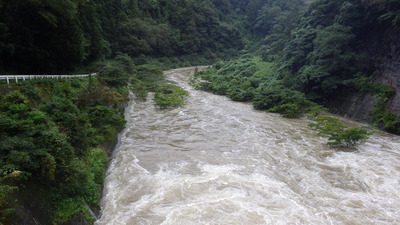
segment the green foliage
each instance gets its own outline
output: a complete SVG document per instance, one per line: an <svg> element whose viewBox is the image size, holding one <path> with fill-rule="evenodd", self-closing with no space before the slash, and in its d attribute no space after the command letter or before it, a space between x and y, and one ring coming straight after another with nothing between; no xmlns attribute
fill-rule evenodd
<svg viewBox="0 0 400 225"><path fill-rule="evenodd" d="M109 87L105 85L107 82L102 83L98 81L91 81L81 88L79 92L78 91L76 95L77 101L76 99L76 104L79 109L84 109L87 107L93 107L98 105L102 105L114 108L118 108L119 106L127 101L126 97L126 93L123 88L114 89Z"/></svg>
<svg viewBox="0 0 400 225"><path fill-rule="evenodd" d="M382 24L388 24L388 25L396 27L398 30L400 27L400 13L399 8L400 4L398 1L394 0L380 1L382 0L364 0L367 4L371 11L373 11L375 16L377 16L377 20Z"/></svg>
<svg viewBox="0 0 400 225"><path fill-rule="evenodd" d="M207 91L211 91L213 90L213 86L212 83L208 82L207 82L201 81L203 82L199 82L193 85L195 89L200 90Z"/></svg>
<svg viewBox="0 0 400 225"><path fill-rule="evenodd" d="M329 117L325 116L321 116L314 119L313 123L309 124L309 126L317 130L320 135L328 137L327 145L338 146L353 146L357 145L368 138L369 134L368 130L365 127L361 128L347 128L344 124L340 123L338 118Z"/></svg>
<svg viewBox="0 0 400 225"><path fill-rule="evenodd" d="M355 76L355 78L353 79L355 86L357 89L359 93L363 95L369 93L371 90L372 85L373 87L372 81L372 77L368 77L361 73L357 73Z"/></svg>
<svg viewBox="0 0 400 225"><path fill-rule="evenodd" d="M142 100L146 100L147 94L147 90L146 83L136 78L132 78L130 82L130 90L131 90L135 93L138 98Z"/></svg>
<svg viewBox="0 0 400 225"><path fill-rule="evenodd" d="M343 85L343 80L348 78L348 77L353 71L354 64L358 61L357 57L353 52L350 45L355 36L351 31L351 27L346 27L338 24L334 24L323 29L317 29L316 33L316 37L313 42L314 47L313 51L308 54L308 61L309 63L301 68L298 73L304 91L311 96L322 99L334 93L339 87Z"/></svg>
<svg viewBox="0 0 400 225"><path fill-rule="evenodd" d="M304 7L303 1L301 0L283 1L285 0L269 0L263 1L257 0L253 0L248 2L246 14L249 22L254 30L265 35L269 34L275 31L278 26L286 26L286 28L294 25L289 23L289 19L286 17L291 17L294 19L299 16L300 12ZM283 24L285 20L288 24ZM282 29L280 33L283 33Z"/></svg>
<svg viewBox="0 0 400 225"><path fill-rule="evenodd" d="M100 77L101 76L103 81L105 81L107 85L117 88L123 86L127 86L130 74L124 70L124 69L120 64L116 63L117 64L108 64L104 67L100 73Z"/></svg>
<svg viewBox="0 0 400 225"><path fill-rule="evenodd" d="M125 121L122 116L120 104L124 103L126 96L122 96L115 87L104 86L109 80L101 82L94 80L79 81L79 80L64 81L26 81L20 86L16 86L17 90L9 92L0 97L0 148L1 154L0 163L0 209L12 216L12 212L7 194L12 191L21 192L30 192L25 183L33 184L45 190L51 196L49 206L52 210L54 224L65 222L77 213L83 213L86 217L86 221L91 221L90 216L87 211L86 203L91 206L98 206L107 158L104 150L97 148L107 141L114 141L116 134L124 127ZM11 175L15 176L13 179L7 178ZM7 221L6 217L1 220Z"/></svg>
<svg viewBox="0 0 400 225"><path fill-rule="evenodd" d="M61 224L66 222L75 215L85 212L86 209L82 199L78 198L68 198L66 199L60 199L62 200L56 202L55 207L56 207L55 212L52 216L52 220L53 224Z"/></svg>
<svg viewBox="0 0 400 225"><path fill-rule="evenodd" d="M353 81L360 94L365 94L369 93L373 95L378 101L377 105L372 113L371 118L372 122L377 126L389 132L396 134L400 134L400 115L397 114L387 109L386 105L392 96L393 97L396 93L395 88L390 85L386 84L377 83L372 81L372 77L368 77L360 73L358 73Z"/></svg>
<svg viewBox="0 0 400 225"><path fill-rule="evenodd" d="M320 105L315 105L307 109L308 118L310 119L314 119L315 118L323 111L329 110L328 109Z"/></svg>
<svg viewBox="0 0 400 225"><path fill-rule="evenodd" d="M147 92L150 91L154 91L158 87L166 83L166 79L160 66L156 64L147 64L135 65L135 60L130 57L126 54L118 54L115 58L115 60L107 64L102 70L100 74L100 79L108 85L115 89L119 92L122 90L127 90L127 87L136 94L137 97L142 100L146 100Z"/></svg>
<svg viewBox="0 0 400 225"><path fill-rule="evenodd" d="M116 110L112 108L100 105L98 105L88 109L88 113L90 117L91 126L96 129L96 134L103 138L102 142L107 141L112 141L121 129L123 129L126 122Z"/></svg>
<svg viewBox="0 0 400 225"><path fill-rule="evenodd" d="M315 105L306 98L304 94L295 90L288 88L282 84L280 74L277 73L273 63L267 62L263 62L260 58L249 55L245 55L236 60L232 60L226 63L216 63L213 67L200 71L195 74L195 78L198 82L194 84L195 88L208 91L212 91L217 94L222 94L226 95L231 99L237 101L251 101L256 109L261 109L281 113L283 116L292 118L300 116L309 107Z"/></svg>
<svg viewBox="0 0 400 225"><path fill-rule="evenodd" d="M137 66L136 74L136 78L140 80L145 83L146 87L146 89L154 91L157 87L165 83L166 81L162 70L158 65L152 64L142 64L144 65Z"/></svg>
<svg viewBox="0 0 400 225"><path fill-rule="evenodd" d="M250 101L254 98L255 90L262 82L275 79L272 73L272 63L262 62L259 58L247 55L245 55L236 60L232 60L224 64L222 63L218 63L209 69L199 72L199 77L203 80L208 81L212 83L203 83L195 84L196 88L212 89L213 92L217 94L223 94L236 101Z"/></svg>
<svg viewBox="0 0 400 225"><path fill-rule="evenodd" d="M365 60L363 52L358 52L357 39L362 33L362 26L366 25L363 18L365 17L364 8L361 2L355 2L344 0L334 1L324 0L320 0L312 3L302 18L300 25L294 31L291 40L286 43L279 64L283 71L289 71L285 78L285 84L305 93L308 98L319 103L325 103L342 90L347 89L351 79L356 72L360 71L363 65L362 62Z"/></svg>
<svg viewBox="0 0 400 225"><path fill-rule="evenodd" d="M156 89L155 93L154 100L156 106L162 109L168 108L175 107L183 106L185 97L189 96L189 92L179 87L174 85L168 84L169 85L164 85Z"/></svg>
<svg viewBox="0 0 400 225"><path fill-rule="evenodd" d="M73 69L75 67L95 58L105 58L108 54L109 43L103 38L99 16L97 13L98 5L93 1L82 1L68 0L62 1L32 0L20 2L9 0L5 0L4 4L8 6L0 8L1 17L0 22L7 34L0 38L0 53L3 65L12 70L17 70L21 72L30 73L39 71L49 73Z"/></svg>
<svg viewBox="0 0 400 225"><path fill-rule="evenodd" d="M12 203L9 202L13 201L8 197L16 188L16 187L0 183L0 223L1 225L6 224L5 221L7 220L7 216L8 216L13 213L15 209L13 208L11 208Z"/></svg>
<svg viewBox="0 0 400 225"><path fill-rule="evenodd" d="M15 209L13 208L12 208L14 201L15 200L11 197L10 197L13 192L18 190L18 189L13 183L17 180L20 175L21 172L15 170L8 174L4 174L4 169L0 175L0 224L7 224L7 222L5 222L9 219L7 217L13 213Z"/></svg>
<svg viewBox="0 0 400 225"><path fill-rule="evenodd" d="M272 62L280 58L282 50L284 49L285 45L290 38L293 30L296 28L300 20L300 16L305 8L305 5L302 0L293 0L289 1L281 0L267 0L265 1L253 0L248 3L247 13L248 25L253 32L257 35L260 35L260 39L261 49L259 44L249 49L251 49L262 54L263 60Z"/></svg>
<svg viewBox="0 0 400 225"><path fill-rule="evenodd" d="M92 128L90 123L88 114L81 112L71 100L62 97L54 96L51 100L44 104L40 109L48 114L52 121L54 121L67 136L69 142L73 147L82 151L90 146L94 140L91 138L94 134L94 130Z"/></svg>
<svg viewBox="0 0 400 225"><path fill-rule="evenodd" d="M400 134L400 115L396 114L397 113L392 112L385 107L386 103L379 103L375 108L372 114L372 120L375 125L379 127L384 129L386 131L396 134Z"/></svg>
<svg viewBox="0 0 400 225"><path fill-rule="evenodd" d="M291 118L295 118L300 116L302 112L299 105L298 104L290 103L286 103L288 104L283 104L275 106L269 109L268 112L276 112L281 113L284 117Z"/></svg>
<svg viewBox="0 0 400 225"><path fill-rule="evenodd" d="M334 134L329 137L329 140L331 140L334 142L328 142L329 145L337 145L354 146L358 144L362 141L368 139L369 134L367 129L363 128L348 128L337 134Z"/></svg>
<svg viewBox="0 0 400 225"><path fill-rule="evenodd" d="M221 2L208 0L200 2L191 0L167 1L156 0L154 1L120 1L108 2L103 0L100 4L100 10L105 16L103 20L105 35L109 41L114 52L125 52L132 56L138 56L142 54L157 56L177 56L195 54L206 54L211 51L226 52L228 55L231 49L237 50L243 46L240 34L240 27L244 23L238 19L239 15L234 15L232 11L226 16L226 10L232 7L230 3L224 4Z"/></svg>
<svg viewBox="0 0 400 225"><path fill-rule="evenodd" d="M76 215L81 214L82 214L84 219L85 219L85 224L91 224L94 222L94 218L91 216L86 204L84 200L80 198L67 198L56 202L55 207L55 212L52 216L52 223L55 224L63 224L67 222Z"/></svg>
<svg viewBox="0 0 400 225"><path fill-rule="evenodd" d="M286 104L291 104L293 103L299 105L307 103L307 100L302 93L288 89L282 85L272 85L274 86L268 85L270 86L261 86L258 91L253 101L253 104L256 109L269 109L275 106Z"/></svg>
<svg viewBox="0 0 400 225"><path fill-rule="evenodd" d="M369 93L372 94L382 102L385 103L394 95L396 94L395 88L390 85L386 84L377 83L372 81L372 77L368 77L364 75L361 73L357 73L353 81L360 94L365 94Z"/></svg>

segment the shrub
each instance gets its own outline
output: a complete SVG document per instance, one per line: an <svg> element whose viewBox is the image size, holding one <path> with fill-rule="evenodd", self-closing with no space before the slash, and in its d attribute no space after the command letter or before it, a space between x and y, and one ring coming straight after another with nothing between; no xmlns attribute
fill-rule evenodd
<svg viewBox="0 0 400 225"><path fill-rule="evenodd" d="M112 87L115 87L126 86L129 78L129 75L120 65L116 64L110 64L105 66L101 72L100 70L100 78L108 85Z"/></svg>
<svg viewBox="0 0 400 225"><path fill-rule="evenodd" d="M300 115L304 109L314 104L306 98L303 93L293 90L287 88L282 85L273 85L275 86L269 85L271 86L263 86L257 89L255 96L253 100L253 106L257 109L264 109L269 110L273 112L281 112L285 113L288 110L292 112L297 111L295 114Z"/></svg>
<svg viewBox="0 0 400 225"><path fill-rule="evenodd" d="M354 76L357 77L353 79L353 81L358 91L362 94L370 93L374 95L375 97L384 102L388 101L390 97L391 97L396 94L395 88L390 85L374 82L372 81L372 77L368 77L360 73L358 73Z"/></svg>
<svg viewBox="0 0 400 225"><path fill-rule="evenodd" d="M354 80L356 87L361 94L372 93L378 101L372 114L371 118L373 123L384 130L396 134L400 134L400 115L397 114L387 109L386 105L392 96L396 95L396 91L394 87L390 85L373 82L371 77L368 77L360 73L359 72Z"/></svg>
<svg viewBox="0 0 400 225"><path fill-rule="evenodd" d="M136 75L136 79L137 78L145 83L146 83L146 88L150 90L154 90L159 86L165 83L166 81L162 70L158 65L152 64L145 64L137 67Z"/></svg>
<svg viewBox="0 0 400 225"><path fill-rule="evenodd" d="M195 89L198 90L207 91L211 91L213 90L213 86L212 83L208 82L198 82L200 83L196 83L194 86Z"/></svg>
<svg viewBox="0 0 400 225"><path fill-rule="evenodd" d="M117 134L119 130L123 129L126 122L122 117L115 109L104 106L99 105L89 109L89 113L90 115L89 119L92 127L96 129L96 134L101 136L103 140L113 140Z"/></svg>
<svg viewBox="0 0 400 225"><path fill-rule="evenodd" d="M335 145L350 146L354 146L367 139L368 139L369 133L367 129L365 128L347 128L341 132L334 134L328 139L333 141L327 143L330 145Z"/></svg>
<svg viewBox="0 0 400 225"><path fill-rule="evenodd" d="M374 124L388 132L396 134L400 134L400 115L398 115L392 112L387 109L386 108L384 104L379 104L381 105L376 106L374 111L372 114L372 120Z"/></svg>
<svg viewBox="0 0 400 225"><path fill-rule="evenodd" d="M288 103L289 104L284 104L276 106L273 107L268 110L270 112L277 112L282 114L284 116L282 117L293 118L299 117L302 113L302 111L299 105L298 104Z"/></svg>
<svg viewBox="0 0 400 225"><path fill-rule="evenodd" d="M132 78L130 84L130 88L136 95L138 99L142 100L146 100L147 95L148 91L147 93L146 83L136 78Z"/></svg>
<svg viewBox="0 0 400 225"><path fill-rule="evenodd" d="M155 105L162 109L173 107L178 107L183 105L184 103L184 98L188 96L189 96L189 92L177 86L169 84L160 87L156 90L154 98Z"/></svg>
<svg viewBox="0 0 400 225"><path fill-rule="evenodd" d="M331 117L321 116L314 119L314 123L309 124L309 126L317 130L320 135L328 137L327 145L338 146L354 146L360 143L365 140L369 138L369 132L365 127L359 128L348 128L338 121L339 119Z"/></svg>
<svg viewBox="0 0 400 225"><path fill-rule="evenodd" d="M316 105L318 104L314 105L306 109L307 111L308 117L309 119L313 119L317 117L321 112L321 111L325 111L328 110L328 109L320 105Z"/></svg>

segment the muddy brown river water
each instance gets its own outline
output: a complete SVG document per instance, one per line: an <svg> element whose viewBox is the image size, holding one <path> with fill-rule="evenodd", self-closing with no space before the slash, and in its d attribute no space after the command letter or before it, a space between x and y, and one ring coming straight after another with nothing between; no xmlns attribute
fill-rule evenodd
<svg viewBox="0 0 400 225"><path fill-rule="evenodd" d="M182 68L164 72L169 78L191 93L186 105L180 109L158 110L154 106L150 96L147 102L131 100L126 112L127 126L121 135L120 143L115 150L106 178L101 217L95 224L100 225L125 225L148 224L180 225L201 224L247 225L258 224L338 224L353 225L400 224L400 137L376 131L369 140L355 148L345 150L332 148L326 145L326 139L319 136L307 126L309 122L305 119L285 119L279 115L254 110L250 104L230 101L228 98L193 89L189 83L190 76L195 68Z"/></svg>

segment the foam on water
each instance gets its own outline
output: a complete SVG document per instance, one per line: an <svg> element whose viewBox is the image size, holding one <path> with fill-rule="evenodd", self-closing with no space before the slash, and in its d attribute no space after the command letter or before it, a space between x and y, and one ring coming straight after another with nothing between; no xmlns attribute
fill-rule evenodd
<svg viewBox="0 0 400 225"><path fill-rule="evenodd" d="M353 149L334 149L325 145L325 140L307 127L308 121L286 119L276 115L253 110L251 105L229 101L225 97L194 90L187 84L190 68L168 71L167 75L191 93L187 105L183 108L168 110L156 110L151 101L143 102L132 101L126 113L128 124L121 137L121 142L116 150L107 174L105 186L101 218L95 223L99 225L148 224L188 225L193 224L334 224L400 224L400 137L377 132L365 143Z"/></svg>

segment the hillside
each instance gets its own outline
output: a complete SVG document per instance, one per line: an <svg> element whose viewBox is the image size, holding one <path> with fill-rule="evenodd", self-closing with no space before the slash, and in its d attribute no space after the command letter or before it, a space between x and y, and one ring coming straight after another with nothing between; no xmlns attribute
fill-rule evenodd
<svg viewBox="0 0 400 225"><path fill-rule="evenodd" d="M0 224L33 224L35 220L43 224L77 224L74 218L88 224L94 222L89 208L97 209L107 160L106 150L115 144L116 135L124 126L122 114L128 95L128 86L143 101L147 93L166 83L161 69L184 66L214 64L213 68L199 74L202 79L197 88L226 95L233 100L250 102L258 109L281 113L288 117L297 117L313 107L327 107L330 111L368 122L389 132L400 135L400 2L396 0L184 0L68 0L62 1L40 0L0 0L0 74L59 74L87 70L99 70L99 78L91 80L13 83L0 82ZM37 205L29 203L32 198Z"/></svg>

